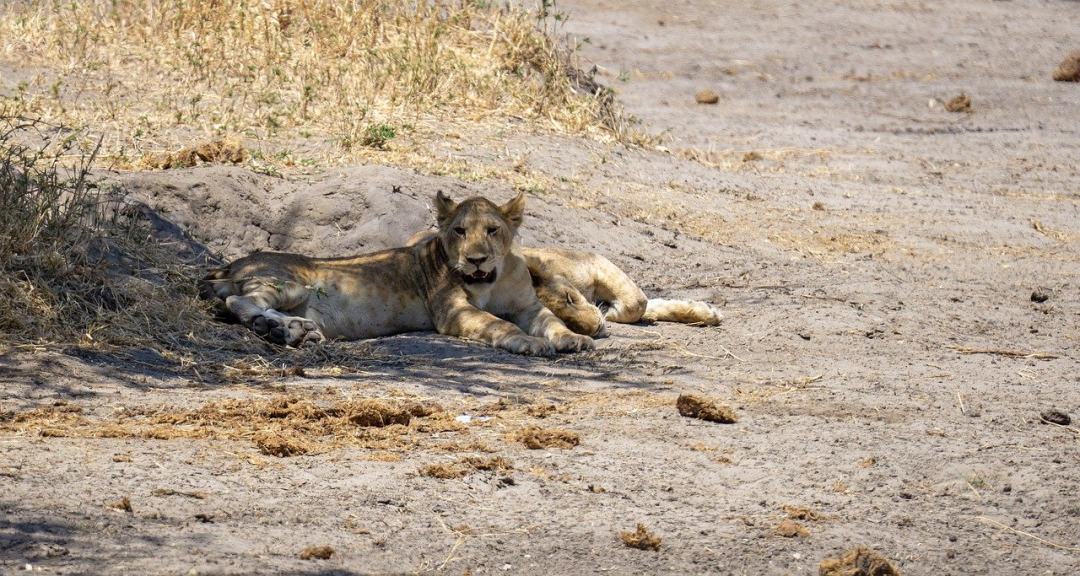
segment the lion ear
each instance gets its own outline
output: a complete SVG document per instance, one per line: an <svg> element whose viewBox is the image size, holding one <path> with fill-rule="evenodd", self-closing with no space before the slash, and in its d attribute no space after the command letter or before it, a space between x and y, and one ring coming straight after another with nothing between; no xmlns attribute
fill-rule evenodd
<svg viewBox="0 0 1080 576"><path fill-rule="evenodd" d="M525 204L525 193L520 191L518 195L506 203L499 207L500 211L506 220L516 229L522 223Z"/></svg>
<svg viewBox="0 0 1080 576"><path fill-rule="evenodd" d="M443 193L443 191L439 190L436 196L435 203L437 214L437 221L440 227L441 227L447 218L448 219L457 205L451 198Z"/></svg>

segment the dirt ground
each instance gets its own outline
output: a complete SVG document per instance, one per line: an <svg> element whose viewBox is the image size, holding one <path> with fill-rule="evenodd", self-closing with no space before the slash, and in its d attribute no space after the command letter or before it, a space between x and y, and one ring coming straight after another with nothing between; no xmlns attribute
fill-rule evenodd
<svg viewBox="0 0 1080 576"><path fill-rule="evenodd" d="M47 433L0 432L0 571L68 574L347 574L443 572L453 574L815 574L822 559L862 544L887 556L904 574L1075 574L1080 565L1080 193L1080 84L1053 82L1051 72L1068 51L1080 48L1080 3L1062 0L917 2L876 0L728 3L577 0L560 4L587 60L649 129L667 134L661 150L645 151L565 137L524 135L507 126L502 141L446 142L447 160L516 168L545 184L531 191L522 242L596 250L625 268L650 295L712 300L726 311L722 327L616 326L594 353L527 359L432 334L410 334L354 345L368 366L361 373L296 375L212 382L171 371L150 353L140 362L117 363L106 357L17 349L0 356L0 412L77 406L89 427L141 408L165 405L192 411L214 400L268 400L285 393L325 404L352 397L438 402L446 416L287 458L260 453L254 428L244 437L60 437ZM504 183L367 165L283 178L218 166L108 176L225 258L264 248L333 256L396 244L431 222L434 191L507 199L514 191ZM709 394L734 407L739 422L721 425L680 416L674 404L679 393ZM518 435L533 426L576 432L581 442L572 448L527 449ZM640 524L662 539L658 550L631 548L619 536ZM943 104L963 92L971 98L970 112L947 112ZM329 559L300 559L304 548L331 546ZM1072 415L1071 425L1042 422L1048 409ZM431 464L457 465L466 475L429 473ZM483 467L458 461L468 456L506 459ZM719 96L715 105L694 102L703 88ZM789 518L805 530L776 529Z"/></svg>

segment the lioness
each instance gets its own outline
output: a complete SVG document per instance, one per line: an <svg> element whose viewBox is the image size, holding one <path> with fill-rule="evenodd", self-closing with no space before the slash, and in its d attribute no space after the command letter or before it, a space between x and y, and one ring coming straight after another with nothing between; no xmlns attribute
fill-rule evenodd
<svg viewBox="0 0 1080 576"><path fill-rule="evenodd" d="M326 338L359 339L412 331L428 330L483 342L518 354L541 355L592 349L593 339L573 332L537 299L526 264L514 239L523 218L525 199L523 194L500 206L478 196L456 203L440 191L435 198L438 232L415 245L346 258L311 258L295 254L257 253L210 272L203 281L203 292L224 300L226 309L244 324L273 341L290 345Z"/></svg>
<svg viewBox="0 0 1080 576"><path fill-rule="evenodd" d="M604 256L594 253L562 249L521 247L521 253L527 264L536 294L540 301L572 330L580 334L596 337L606 336L606 321L626 323L665 321L708 326L719 325L722 315L716 307L705 302L654 298L650 300L629 276ZM406 245L414 245L431 239L436 234L432 231L423 231L413 235Z"/></svg>

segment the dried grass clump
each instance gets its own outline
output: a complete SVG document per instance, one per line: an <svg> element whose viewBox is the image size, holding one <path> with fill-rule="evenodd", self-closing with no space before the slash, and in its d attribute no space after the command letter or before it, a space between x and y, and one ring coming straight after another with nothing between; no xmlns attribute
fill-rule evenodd
<svg viewBox="0 0 1080 576"><path fill-rule="evenodd" d="M535 450L540 449L555 448L570 449L580 444L580 436L577 432L559 429L548 429L537 427L527 427L520 430L512 436L515 440L524 444L526 448Z"/></svg>
<svg viewBox="0 0 1080 576"><path fill-rule="evenodd" d="M635 531L631 532L627 531L620 532L620 540L628 547L644 550L649 550L658 551L661 546L662 538L648 530L643 523L637 523Z"/></svg>
<svg viewBox="0 0 1080 576"><path fill-rule="evenodd" d="M808 507L793 505L785 505L781 508L788 516L789 519L796 520L803 520L814 521L821 520L822 516L814 510Z"/></svg>
<svg viewBox="0 0 1080 576"><path fill-rule="evenodd" d="M317 445L303 437L291 432L279 431L258 431L251 438L262 454L283 458L308 454L317 450Z"/></svg>
<svg viewBox="0 0 1080 576"><path fill-rule="evenodd" d="M514 4L490 2L399 2L395 0L239 0L227 2L182 2L175 0L89 0L78 2L8 2L0 6L0 33L6 58L43 71L21 85L12 99L24 111L73 125L90 126L105 133L105 152L109 157L133 158L186 145L193 135L243 134L256 140L317 138L338 143L345 151L385 147L402 130L439 140L437 123L486 123L504 125L509 119L529 119L533 126L572 132L596 132L622 137L628 124L612 104L611 94L574 66L571 52L555 40L554 17L543 7L538 14Z"/></svg>
<svg viewBox="0 0 1080 576"><path fill-rule="evenodd" d="M56 437L173 439L186 438L241 440L253 442L262 453L280 458L322 452L345 445L379 449L410 447L418 442L418 435L455 428L440 422L453 420L449 414L429 408L420 408L414 403L369 398L351 399L325 404L297 396L281 396L268 399L233 399L210 402L194 410L177 409L171 406L125 410L108 418L94 418L84 414L73 405L48 406L27 411L0 415L0 431ZM410 410L427 416L413 417Z"/></svg>
<svg viewBox="0 0 1080 576"><path fill-rule="evenodd" d="M893 566L885 557L871 549L860 546L847 551L838 557L826 558L819 563L819 576L900 576L900 571Z"/></svg>
<svg viewBox="0 0 1080 576"><path fill-rule="evenodd" d="M324 544L323 546L313 546L305 548L299 553L299 558L303 560L326 560L331 558L335 552L333 548Z"/></svg>
<svg viewBox="0 0 1080 576"><path fill-rule="evenodd" d="M774 531L777 535L788 538L809 536L810 532L807 528L792 520L789 519L781 521Z"/></svg>
<svg viewBox="0 0 1080 576"><path fill-rule="evenodd" d="M1053 78L1055 81L1068 82L1080 82L1080 51L1074 51L1067 55L1063 61L1058 66L1053 73Z"/></svg>
<svg viewBox="0 0 1080 576"><path fill-rule="evenodd" d="M245 162L250 156L243 143L234 138L222 138L183 148L175 152L152 153L143 158L143 165L148 168L159 169L186 168L206 163L237 164Z"/></svg>
<svg viewBox="0 0 1080 576"><path fill-rule="evenodd" d="M680 415L719 423L737 423L737 416L731 408L714 400L699 396L687 394L683 394L678 397L676 404L677 409Z"/></svg>
<svg viewBox="0 0 1080 576"><path fill-rule="evenodd" d="M443 479L454 479L461 478L480 471L507 471L513 469L512 463L501 457L482 457L468 456L449 463L442 463L425 465L419 471L421 476Z"/></svg>
<svg viewBox="0 0 1080 576"><path fill-rule="evenodd" d="M955 113L964 112L972 112L972 101L970 97L962 93L946 102L944 106L946 111Z"/></svg>
<svg viewBox="0 0 1080 576"><path fill-rule="evenodd" d="M116 510L132 513L133 509L131 504L130 497L125 496L116 501L106 503L106 507Z"/></svg>

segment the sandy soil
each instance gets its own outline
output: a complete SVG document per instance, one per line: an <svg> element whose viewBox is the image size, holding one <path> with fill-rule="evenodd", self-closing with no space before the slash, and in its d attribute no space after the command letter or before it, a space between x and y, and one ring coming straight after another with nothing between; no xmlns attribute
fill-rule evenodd
<svg viewBox="0 0 1080 576"><path fill-rule="evenodd" d="M1054 408L1080 419L1080 86L1049 79L1060 58L1079 45L1080 2L1032 1L724 3L581 0L562 3L571 33L591 39L582 49L632 113L668 135L664 151L633 151L575 139L524 136L507 129L505 141L446 145L449 159L522 166L552 183L531 196L523 241L598 250L629 271L651 295L712 299L726 309L723 327L616 326L595 352L550 360L521 358L436 335L406 335L375 341L369 371L338 377L289 377L210 385L146 363L118 365L103 358L17 350L0 357L0 408L15 412L61 401L77 404L88 417L108 419L124 408L165 404L192 409L212 400L266 398L285 392L319 399L392 396L439 402L450 414L474 417L456 429L419 431L420 441L377 448L349 445L289 459L265 456L248 440L0 437L0 570L76 574L417 573L487 574L618 573L813 574L822 558L861 544L880 551L906 574L1072 574L1080 569L1080 428L1040 422L1040 413ZM227 166L113 175L129 192L227 258L268 247L330 256L392 245L431 222L430 199L436 190L506 199L514 192L507 186L370 166L278 179ZM674 399L683 392L713 395L735 407L737 424L716 424L679 416ZM419 474L421 467L469 455L502 456L514 467L445 480ZM529 450L513 437L524 426L565 429L581 435L575 448ZM618 535L641 523L663 539L659 551L627 548ZM801 537L776 532L794 507L804 507ZM973 100L970 113L947 113L942 104L962 92ZM328 560L300 560L303 548L326 545L335 551ZM703 88L720 96L715 106L694 103ZM131 510L109 507L126 496Z"/></svg>

